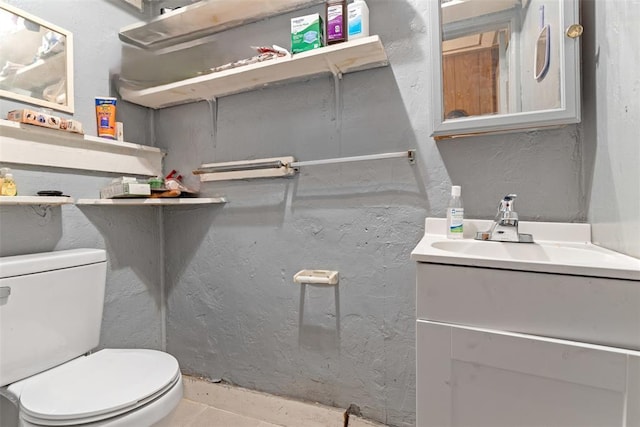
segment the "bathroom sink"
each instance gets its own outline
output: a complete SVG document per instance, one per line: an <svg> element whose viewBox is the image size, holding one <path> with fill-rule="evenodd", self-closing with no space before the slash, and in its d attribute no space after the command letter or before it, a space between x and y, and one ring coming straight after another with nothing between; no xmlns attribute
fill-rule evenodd
<svg viewBox="0 0 640 427"><path fill-rule="evenodd" d="M520 221L520 232L532 233L535 243L529 244L473 240L474 232L488 229L492 221L480 220L465 220L465 238L458 240L447 240L445 233L445 219L427 218L424 237L411 254L414 261L470 266L565 274L584 276L640 280L640 260L595 245L590 242L590 224L570 224Z"/></svg>
<svg viewBox="0 0 640 427"><path fill-rule="evenodd" d="M492 242L467 239L463 240L435 240L430 245L435 249L450 252L457 254L498 259L538 262L547 262L559 264L569 263L590 265L595 263L606 262L616 263L617 258L594 245L562 242L561 243L549 242L529 244L511 244L500 242Z"/></svg>

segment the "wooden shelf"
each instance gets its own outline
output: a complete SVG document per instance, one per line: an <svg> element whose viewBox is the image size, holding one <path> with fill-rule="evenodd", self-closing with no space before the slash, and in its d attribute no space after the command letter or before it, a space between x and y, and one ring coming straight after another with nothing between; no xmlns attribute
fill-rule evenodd
<svg viewBox="0 0 640 427"><path fill-rule="evenodd" d="M42 205L55 206L69 204L74 204L74 199L70 197L37 196L0 196L0 206L25 205Z"/></svg>
<svg viewBox="0 0 640 427"><path fill-rule="evenodd" d="M242 0L241 6L237 2L226 0L205 0L180 8L155 18L147 23L138 23L122 28L119 33L120 40L147 49L154 49L166 47L193 40L235 27L277 15L323 3L325 0Z"/></svg>
<svg viewBox="0 0 640 427"><path fill-rule="evenodd" d="M0 120L0 150L2 162L98 171L149 176L155 176L162 175L162 161L164 154L160 149L137 144L78 134L5 120Z"/></svg>
<svg viewBox="0 0 640 427"><path fill-rule="evenodd" d="M388 59L379 36L370 36L365 38L358 39L297 54L290 57L284 57L191 78L177 82L139 90L132 90L122 86L119 93L124 100L155 109L243 92L263 87L271 83L282 82L325 73L343 74L388 65Z"/></svg>
<svg viewBox="0 0 640 427"><path fill-rule="evenodd" d="M42 205L53 206L73 204L78 205L124 206L187 206L217 204L223 204L227 202L226 197L196 198L141 198L119 199L79 199L76 201L70 197L34 196L0 196L0 206L33 205Z"/></svg>
<svg viewBox="0 0 640 427"><path fill-rule="evenodd" d="M226 197L216 197L214 198L141 198L119 199L79 199L76 203L76 205L90 205L113 206L185 206L211 204L222 204L227 202Z"/></svg>

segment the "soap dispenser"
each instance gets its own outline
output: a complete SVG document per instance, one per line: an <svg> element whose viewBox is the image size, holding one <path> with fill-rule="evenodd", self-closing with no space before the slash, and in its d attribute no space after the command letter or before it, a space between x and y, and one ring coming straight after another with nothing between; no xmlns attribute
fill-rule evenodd
<svg viewBox="0 0 640 427"><path fill-rule="evenodd" d="M12 173L9 172L5 174L0 191L1 196L17 196L17 187L13 177Z"/></svg>
<svg viewBox="0 0 640 427"><path fill-rule="evenodd" d="M446 232L449 239L463 239L463 230L464 210L461 195L461 186L452 186L451 191L451 196L447 210L447 228Z"/></svg>

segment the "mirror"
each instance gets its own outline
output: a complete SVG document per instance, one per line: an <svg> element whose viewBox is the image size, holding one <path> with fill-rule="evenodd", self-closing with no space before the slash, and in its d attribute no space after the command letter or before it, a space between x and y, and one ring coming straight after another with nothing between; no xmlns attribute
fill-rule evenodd
<svg viewBox="0 0 640 427"><path fill-rule="evenodd" d="M73 92L73 62L72 33L18 9L0 2L0 96L7 98L69 113L74 113Z"/></svg>
<svg viewBox="0 0 640 427"><path fill-rule="evenodd" d="M428 18L434 24L431 45L432 53L434 120L433 135L436 139L485 133L501 132L577 123L580 119L579 38L564 31L578 22L578 0L440 0L427 2Z"/></svg>

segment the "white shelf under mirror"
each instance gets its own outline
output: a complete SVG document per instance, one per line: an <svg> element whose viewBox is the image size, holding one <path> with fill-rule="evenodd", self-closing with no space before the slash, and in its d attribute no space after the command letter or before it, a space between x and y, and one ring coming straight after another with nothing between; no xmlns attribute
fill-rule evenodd
<svg viewBox="0 0 640 427"><path fill-rule="evenodd" d="M155 109L229 95L257 89L273 83L283 82L325 73L344 74L388 65L388 58L378 35L368 37L324 47L296 54L290 57L284 57L199 76L180 81L144 89L136 90L120 87L120 95L124 100Z"/></svg>
<svg viewBox="0 0 640 427"><path fill-rule="evenodd" d="M70 204L74 204L74 199L70 197L38 196L0 196L0 206L30 205L39 205L56 206Z"/></svg>
<svg viewBox="0 0 640 427"><path fill-rule="evenodd" d="M155 176L162 175L162 160L164 155L163 151L157 148L133 143L116 141L92 136L77 134L60 130L51 129L0 119L0 162L98 171L148 176Z"/></svg>
<svg viewBox="0 0 640 427"><path fill-rule="evenodd" d="M240 5L236 2L225 0L203 0L159 16L148 22L138 23L122 28L119 33L120 40L147 49L155 49L170 46L189 41L273 16L323 3L323 0L273 0L256 2L246 5Z"/></svg>
<svg viewBox="0 0 640 427"><path fill-rule="evenodd" d="M142 198L120 199L79 199L76 203L76 205L89 205L112 206L188 206L214 204L223 204L227 202L226 197L214 197L208 198L202 197L204 198Z"/></svg>

